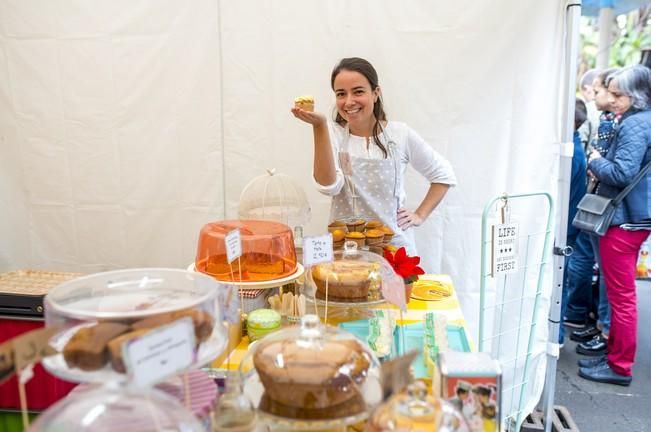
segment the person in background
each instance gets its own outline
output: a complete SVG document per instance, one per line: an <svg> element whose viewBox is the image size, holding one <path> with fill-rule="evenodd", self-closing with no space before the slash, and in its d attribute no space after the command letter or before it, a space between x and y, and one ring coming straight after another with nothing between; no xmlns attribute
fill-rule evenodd
<svg viewBox="0 0 651 432"><path fill-rule="evenodd" d="M590 69L583 74L579 81L580 91L580 96L586 105L588 120L579 130L579 132L586 156L589 154L589 144L595 139L599 122L599 113L594 102L594 95L593 82L598 73L596 69Z"/></svg>
<svg viewBox="0 0 651 432"><path fill-rule="evenodd" d="M568 210L568 224L566 241L566 245L575 248L577 236L580 231L571 224L577 211L577 205L586 192L586 184L587 176L586 161L578 130L587 120L587 116L585 103L581 100L577 98L575 104L574 129L573 139L574 145L574 151L572 159L572 164L570 186L570 192ZM561 306L561 316L565 318L568 301L569 288L568 283L569 271L565 271L563 281L562 301ZM559 343L564 343L565 327L561 325L559 331ZM565 257L565 267L568 268L570 257Z"/></svg>
<svg viewBox="0 0 651 432"><path fill-rule="evenodd" d="M403 245L411 256L416 254L414 233L412 228L421 225L442 200L450 186L456 185L456 178L449 162L439 154L419 135L404 123L387 120L377 73L374 67L366 60L354 57L341 60L331 73L331 85L336 101L336 118L330 123L323 114L294 107L291 111L295 117L313 126L314 154L313 175L318 191L332 197L330 220L356 218L378 219L393 230L395 235L391 243L399 247ZM405 173L409 164L429 182L429 188L417 209L413 210L405 208Z"/></svg>
<svg viewBox="0 0 651 432"><path fill-rule="evenodd" d="M637 345L637 301L635 280L638 251L648 236L651 223L651 169L633 188L616 209L609 229L599 242L602 272L604 277L611 311L610 336L608 340L608 352L606 356L579 360L579 376L588 380L627 386L631 383ZM598 195L613 198L633 181L634 177L651 161L651 71L640 64L624 68L608 77L608 96L613 112L620 117L616 135L605 156L595 149L591 152L588 164L589 171L599 182L596 190Z"/></svg>
<svg viewBox="0 0 651 432"><path fill-rule="evenodd" d="M595 260L599 263L599 237L582 231L577 238L577 246L572 257L572 275L576 282L575 287L568 300L567 318L569 323L584 320L595 299L598 322L588 324L584 328L571 333L570 339L580 342L575 349L578 354L593 356L602 356L606 351L610 325L610 312L603 274L598 277L598 293L592 293L592 270ZM599 73L593 83L595 94L595 105L601 111L599 127L596 139L592 142L591 147L598 150L602 157L606 155L616 132L615 116L610 105L606 83L609 76L620 69L612 68ZM594 178L590 178L587 192L593 192L595 184Z"/></svg>

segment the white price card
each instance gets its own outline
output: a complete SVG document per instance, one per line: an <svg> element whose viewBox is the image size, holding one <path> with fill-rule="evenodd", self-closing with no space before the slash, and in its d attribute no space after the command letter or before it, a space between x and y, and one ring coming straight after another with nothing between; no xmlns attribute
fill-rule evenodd
<svg viewBox="0 0 651 432"><path fill-rule="evenodd" d="M231 230L224 238L226 248L227 258L229 264L242 255L242 250L241 235L239 229Z"/></svg>
<svg viewBox="0 0 651 432"><path fill-rule="evenodd" d="M222 319L232 324L239 322L240 318L239 310L240 304L240 300L237 287L230 285L224 285L220 287L219 296L219 306L221 309L222 315Z"/></svg>
<svg viewBox="0 0 651 432"><path fill-rule="evenodd" d="M332 236L330 233L322 236L304 237L303 244L303 256L304 266L307 268L320 263L329 262L333 261L333 243Z"/></svg>
<svg viewBox="0 0 651 432"><path fill-rule="evenodd" d="M518 224L514 223L509 223L505 224L497 224L492 226L492 242L493 246L492 255L492 275L514 273L518 271L518 254L517 250L518 236Z"/></svg>
<svg viewBox="0 0 651 432"><path fill-rule="evenodd" d="M165 326L160 327L149 332L142 336L129 341L122 346L122 353L128 373L136 385L142 387L150 386L170 376L177 374L186 369L193 363L195 342L194 329L191 317L185 317Z"/></svg>

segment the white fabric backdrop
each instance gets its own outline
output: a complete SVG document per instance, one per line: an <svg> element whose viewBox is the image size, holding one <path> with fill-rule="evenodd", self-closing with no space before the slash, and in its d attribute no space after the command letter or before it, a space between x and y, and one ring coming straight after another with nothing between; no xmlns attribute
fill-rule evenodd
<svg viewBox="0 0 651 432"><path fill-rule="evenodd" d="M236 217L239 194L248 181L272 167L299 180L307 190L313 216L305 234L324 233L330 201L311 187L312 144L310 128L291 117L289 109L296 94L314 93L318 110L331 111L334 101L328 82L331 69L342 56L366 57L377 67L389 117L409 124L453 164L460 182L416 235L426 271L452 274L473 334L477 338L480 218L484 204L495 194L542 190L554 192L559 136L558 100L563 2L487 0L389 2L337 0L198 1L0 0L0 239L0 270L35 268L89 272L136 266L184 266L193 261L198 230L207 221ZM428 187L413 171L408 182L408 205L416 207Z"/></svg>

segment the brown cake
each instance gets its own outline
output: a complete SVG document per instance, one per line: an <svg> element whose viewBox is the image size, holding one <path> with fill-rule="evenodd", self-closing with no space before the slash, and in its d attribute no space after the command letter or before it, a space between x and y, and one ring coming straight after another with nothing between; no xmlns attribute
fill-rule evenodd
<svg viewBox="0 0 651 432"><path fill-rule="evenodd" d="M328 282L327 291L328 299L340 301L347 301L351 302L367 300L371 280L370 276L372 271L376 268L377 264L361 261L342 259L344 260L335 261L314 266L312 270L312 277L317 288L317 297L321 298L325 298L326 294L326 281Z"/></svg>
<svg viewBox="0 0 651 432"><path fill-rule="evenodd" d="M193 322L197 343L203 342L209 338L213 331L213 319L211 315L199 309L188 309L179 311L165 313L153 316L136 322L131 325L134 330L146 329L150 329L167 324L184 317L191 317Z"/></svg>
<svg viewBox="0 0 651 432"><path fill-rule="evenodd" d="M269 398L267 405L283 411L302 411L301 418L329 418L338 416L359 413L365 409L364 403L359 403L361 395L359 390L365 379L371 360L369 356L360 343L354 340L325 341L316 349L307 349L298 345L295 341L277 340L261 345L253 355L253 362L265 390L265 395ZM347 403L357 412L339 411L332 409Z"/></svg>
<svg viewBox="0 0 651 432"><path fill-rule="evenodd" d="M141 329L122 334L108 343L109 354L111 365L115 371L122 373L126 373L126 368L123 360L122 351L122 345L126 342L149 332L152 329Z"/></svg>
<svg viewBox="0 0 651 432"><path fill-rule="evenodd" d="M104 323L98 323L92 326L79 329L71 338L65 346L63 350L64 359L69 367L75 367L87 371L93 371L101 368L108 362L108 351L107 346L109 341L126 332L129 330L129 326L125 324L106 322Z"/></svg>

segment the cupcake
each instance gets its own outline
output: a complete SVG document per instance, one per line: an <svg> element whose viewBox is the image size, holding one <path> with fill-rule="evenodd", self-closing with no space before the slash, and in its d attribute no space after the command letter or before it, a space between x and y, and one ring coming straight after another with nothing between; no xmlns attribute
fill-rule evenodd
<svg viewBox="0 0 651 432"><path fill-rule="evenodd" d="M340 230L344 232L345 234L346 230L346 225L343 221L339 220L335 220L328 225L328 230L331 234L332 233L336 230Z"/></svg>
<svg viewBox="0 0 651 432"><path fill-rule="evenodd" d="M271 309L258 309L248 313L247 324L247 332L250 341L254 341L260 339L269 333L280 329L281 321L282 317L278 312Z"/></svg>
<svg viewBox="0 0 651 432"><path fill-rule="evenodd" d="M390 242L394 235L394 233L392 229L386 226L382 226L381 229L382 230L384 234L384 239L382 240L386 243Z"/></svg>
<svg viewBox="0 0 651 432"><path fill-rule="evenodd" d="M366 230L377 229L381 228L383 225L383 223L379 220L371 220L366 223Z"/></svg>
<svg viewBox="0 0 651 432"><path fill-rule="evenodd" d="M300 108L306 111L313 112L314 110L314 97L311 95L304 95L298 97L294 99L294 103L296 108Z"/></svg>
<svg viewBox="0 0 651 432"><path fill-rule="evenodd" d="M349 232L363 232L365 225L365 221L362 219L352 219L346 222L346 224L347 228Z"/></svg>
<svg viewBox="0 0 651 432"><path fill-rule="evenodd" d="M345 240L345 231L341 229L336 229L332 231L333 244L333 248L338 249L342 247L343 247Z"/></svg>
<svg viewBox="0 0 651 432"><path fill-rule="evenodd" d="M385 235L383 231L379 229L367 229L365 233L366 237L366 245L370 247L370 246L374 246L382 244Z"/></svg>
<svg viewBox="0 0 651 432"><path fill-rule="evenodd" d="M355 231L354 231L347 233L345 236L345 240L348 241L353 241L358 244L357 245L359 249L360 248L364 246L366 241L366 237L364 233Z"/></svg>

